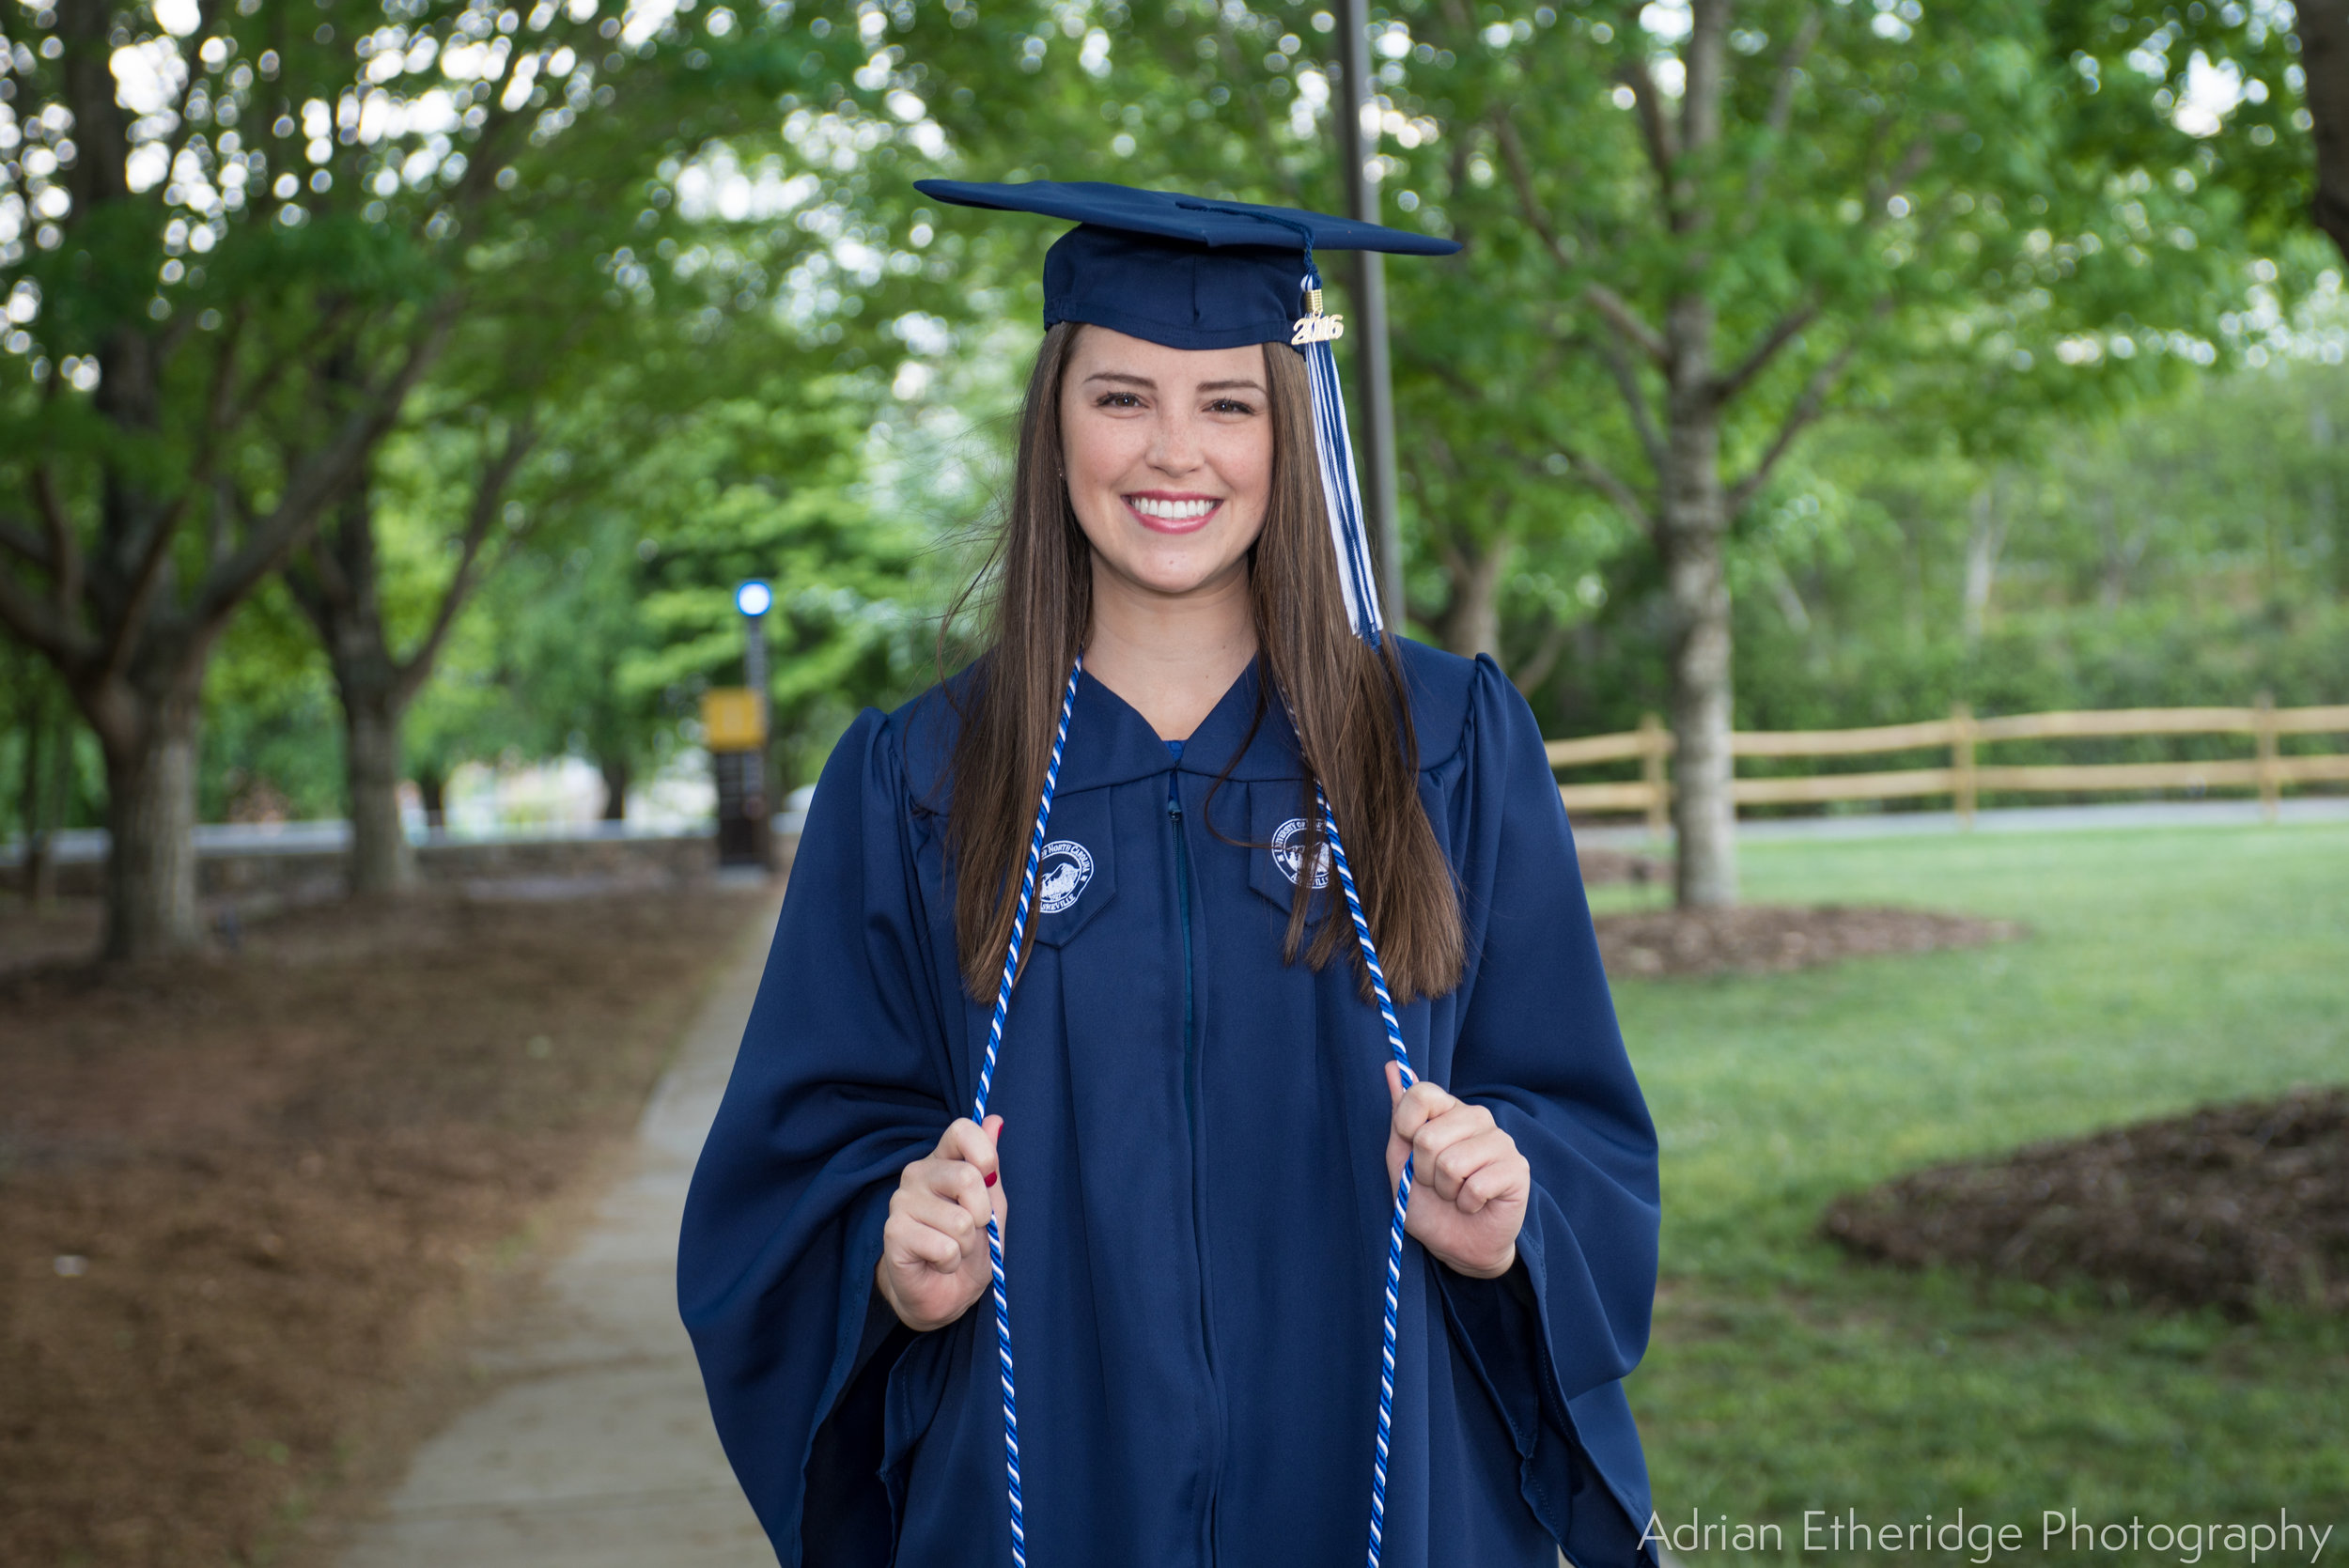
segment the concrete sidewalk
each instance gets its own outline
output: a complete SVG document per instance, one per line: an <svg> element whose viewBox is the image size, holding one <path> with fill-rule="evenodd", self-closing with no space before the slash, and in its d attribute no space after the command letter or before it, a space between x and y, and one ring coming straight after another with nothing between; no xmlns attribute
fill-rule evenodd
<svg viewBox="0 0 2349 1568"><path fill-rule="evenodd" d="M675 1244L690 1173L723 1090L767 954L776 911L770 904L692 1026L679 1055L643 1115L634 1154L568 1252L553 1265L534 1306L474 1352L474 1361L497 1390L426 1443L384 1509L356 1530L339 1568L770 1568L775 1560L729 1468L712 1427L689 1340L676 1314L673 1277Z"/></svg>

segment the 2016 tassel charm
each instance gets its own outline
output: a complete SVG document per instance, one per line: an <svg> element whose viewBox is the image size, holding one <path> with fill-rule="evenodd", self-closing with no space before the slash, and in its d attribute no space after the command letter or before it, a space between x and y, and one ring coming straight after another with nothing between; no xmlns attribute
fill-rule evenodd
<svg viewBox="0 0 2349 1568"><path fill-rule="evenodd" d="M1294 323L1289 342L1292 347L1302 348L1312 344L1332 342L1344 336L1345 328L1342 316L1323 313L1321 287L1309 285L1306 289L1308 313Z"/></svg>

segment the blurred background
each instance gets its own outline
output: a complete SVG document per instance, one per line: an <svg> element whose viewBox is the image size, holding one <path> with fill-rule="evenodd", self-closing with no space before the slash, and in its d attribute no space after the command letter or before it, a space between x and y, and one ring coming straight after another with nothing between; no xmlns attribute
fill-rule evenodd
<svg viewBox="0 0 2349 1568"><path fill-rule="evenodd" d="M0 1560L31 1564L758 1562L662 1294L676 1188L730 1053L812 780L854 713L905 701L958 662L947 609L982 564L1054 228L926 204L916 178L1103 179L1363 214L1465 241L1458 256L1330 274L1389 590L1413 636L1501 661L1550 736L1627 1038L1663 1136L1667 1220L1656 1343L1633 1382L1669 1548L1687 1560L1866 1558L1805 1519L2015 1525L2015 1557L2188 1561L2182 1527L2349 1526L2349 21L2279 0L0 0ZM2048 1514L2140 1529L2119 1547L2043 1534Z"/></svg>

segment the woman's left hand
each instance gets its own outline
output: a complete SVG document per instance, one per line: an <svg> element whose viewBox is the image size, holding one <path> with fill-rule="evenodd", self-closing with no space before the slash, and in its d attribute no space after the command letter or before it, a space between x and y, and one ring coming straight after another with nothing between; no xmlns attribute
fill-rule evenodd
<svg viewBox="0 0 2349 1568"><path fill-rule="evenodd" d="M1498 1278L1512 1267L1532 1186L1530 1165L1486 1109L1462 1100L1423 1079L1404 1092L1399 1067L1391 1061L1386 1067L1393 1107L1387 1157L1390 1193L1399 1180L1407 1154L1413 1159L1414 1177L1406 1216L1406 1232L1454 1270L1474 1278Z"/></svg>

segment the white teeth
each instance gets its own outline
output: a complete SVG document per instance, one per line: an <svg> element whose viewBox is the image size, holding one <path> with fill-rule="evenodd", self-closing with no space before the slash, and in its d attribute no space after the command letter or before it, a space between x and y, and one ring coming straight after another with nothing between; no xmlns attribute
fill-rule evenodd
<svg viewBox="0 0 2349 1568"><path fill-rule="evenodd" d="M1206 516L1218 503L1201 499L1176 501L1138 496L1128 497L1129 504L1143 515L1165 520L1191 520Z"/></svg>

